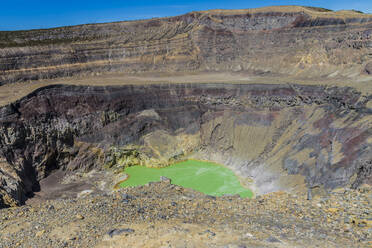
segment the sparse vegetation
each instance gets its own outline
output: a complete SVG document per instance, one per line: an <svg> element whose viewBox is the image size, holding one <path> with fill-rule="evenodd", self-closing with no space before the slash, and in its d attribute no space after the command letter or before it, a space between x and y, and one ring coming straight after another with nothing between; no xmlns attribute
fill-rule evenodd
<svg viewBox="0 0 372 248"><path fill-rule="evenodd" d="M352 11L358 13L363 14L365 13L359 10L352 9Z"/></svg>
<svg viewBox="0 0 372 248"><path fill-rule="evenodd" d="M334 10L318 7L313 7L305 6L305 8L313 11L322 12L331 12Z"/></svg>
<svg viewBox="0 0 372 248"><path fill-rule="evenodd" d="M0 48L15 47L39 46L55 44L64 44L82 41L92 40L101 38L96 36L87 36L75 34L67 34L67 32L70 32L68 27L64 28L46 29L23 31L0 31Z"/></svg>

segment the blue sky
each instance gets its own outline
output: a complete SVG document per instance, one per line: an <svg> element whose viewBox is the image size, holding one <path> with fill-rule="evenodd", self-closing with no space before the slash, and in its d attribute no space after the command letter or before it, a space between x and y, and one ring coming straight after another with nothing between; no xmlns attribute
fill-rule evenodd
<svg viewBox="0 0 372 248"><path fill-rule="evenodd" d="M284 1L280 0L203 0L184 0L180 1L162 0L146 1L136 0L65 0L1 0L0 8L0 30L17 30L26 29L43 28L90 23L94 23L115 21L141 19L156 17L171 16L177 15L196 10L203 10L220 8L225 9L232 9L253 8L274 5L295 5L314 6L328 8L335 10L346 9L355 9L372 14L372 0L356 0L352 1L348 0L308 0L296 1L288 0Z"/></svg>

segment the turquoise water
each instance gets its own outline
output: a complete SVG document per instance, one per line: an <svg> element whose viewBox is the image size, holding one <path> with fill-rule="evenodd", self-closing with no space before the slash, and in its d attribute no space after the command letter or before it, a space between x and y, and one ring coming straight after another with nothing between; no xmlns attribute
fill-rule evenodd
<svg viewBox="0 0 372 248"><path fill-rule="evenodd" d="M163 168L149 168L141 166L133 166L125 169L125 173L129 175L128 179L120 184L120 187L137 186L144 185L150 182L160 181L160 176L164 176L171 179L171 183L186 188L191 188L195 190L209 195L218 196L229 194L238 194L242 197L247 197L251 198L253 195L252 191L242 186L237 177L231 170L221 165L209 162L193 160L189 160L181 162Z"/></svg>

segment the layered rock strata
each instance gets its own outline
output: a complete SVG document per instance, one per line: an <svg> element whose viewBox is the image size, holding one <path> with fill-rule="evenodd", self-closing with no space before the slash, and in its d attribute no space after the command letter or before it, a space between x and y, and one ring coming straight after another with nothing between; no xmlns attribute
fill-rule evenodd
<svg viewBox="0 0 372 248"><path fill-rule="evenodd" d="M371 183L371 125L371 110L367 106L372 96L364 96L351 88L287 85L161 84L157 85L96 87L59 85L44 87L21 99L0 109L0 203L2 207L21 204L39 188L39 181L56 169L88 171L93 168L123 167L138 164L150 166L163 166L175 160L187 158L207 159L224 164L235 171L241 178L243 184L250 186L258 194L281 190L305 192L307 187L312 190L328 190L347 185L355 187L363 183Z"/></svg>
<svg viewBox="0 0 372 248"><path fill-rule="evenodd" d="M10 32L0 32L0 84L5 84L22 81L56 78L107 72L137 73L148 72L242 71L262 75L287 75L299 77L351 77L371 74L372 52L372 15L358 13L354 11L344 11L334 12L317 8L290 6L243 10L221 10L194 12L180 16L139 21L84 25L51 29Z"/></svg>

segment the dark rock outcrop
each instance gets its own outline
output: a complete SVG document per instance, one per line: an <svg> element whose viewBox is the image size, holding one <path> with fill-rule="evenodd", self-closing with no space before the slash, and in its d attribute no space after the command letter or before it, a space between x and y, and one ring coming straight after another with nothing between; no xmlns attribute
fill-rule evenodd
<svg viewBox="0 0 372 248"><path fill-rule="evenodd" d="M21 204L38 189L38 182L56 169L88 171L93 168L101 168L122 163L130 158L136 163L159 164L181 157L189 156L224 163L243 177L253 179L252 188L259 194L279 190L303 190L304 186L313 187L319 186L329 189L350 184L357 186L370 180L371 151L371 110L366 107L369 98L350 88L328 88L320 86L278 85L161 84L155 85L108 87L68 86L61 85L44 87L10 105L0 108L0 202L2 206Z"/></svg>
<svg viewBox="0 0 372 248"><path fill-rule="evenodd" d="M372 74L372 62L368 63L365 67L365 72L368 74Z"/></svg>

